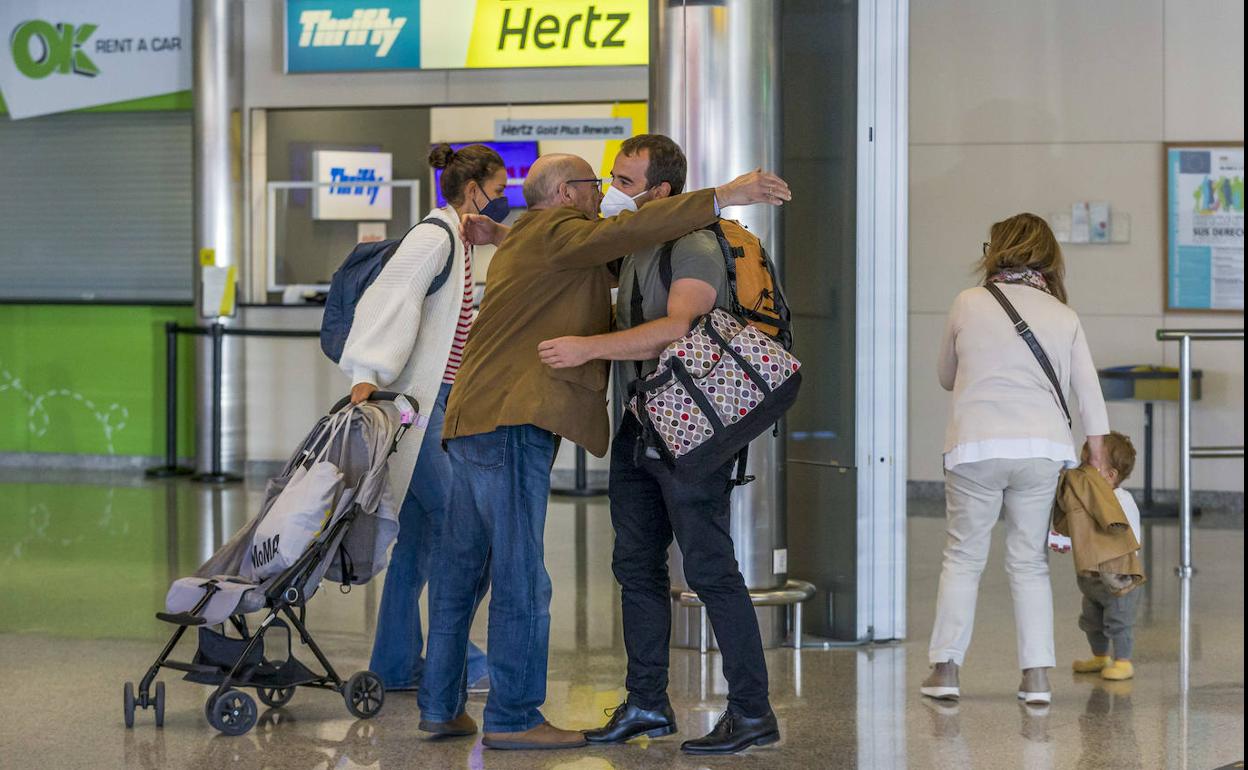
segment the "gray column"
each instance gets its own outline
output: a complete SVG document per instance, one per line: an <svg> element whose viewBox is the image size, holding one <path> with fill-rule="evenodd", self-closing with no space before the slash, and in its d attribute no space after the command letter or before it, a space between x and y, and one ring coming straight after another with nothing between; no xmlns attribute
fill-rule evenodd
<svg viewBox="0 0 1248 770"><path fill-rule="evenodd" d="M242 244L242 129L241 96L242 88L241 25L242 13L237 0L193 0L194 193L194 272L196 309L201 324L235 324L238 317L201 316L201 250L213 249L217 266L234 266L241 280L244 274ZM240 472L244 459L243 360L241 338L225 338L221 366L221 471ZM213 443L213 380L212 339L205 336L196 339L196 470L205 475L212 469Z"/></svg>
<svg viewBox="0 0 1248 770"><path fill-rule="evenodd" d="M777 170L780 156L778 37L778 3L774 0L652 0L650 130L672 137L684 150L689 160L688 190L714 186L758 167ZM769 431L750 446L749 471L757 481L733 492L732 533L742 574L751 590L781 587L787 579L785 543L785 497L783 439L773 438ZM729 209L724 216L739 220L761 239L770 256L782 270L778 212L773 208L757 206ZM697 646L696 616L684 611L674 621L677 642ZM776 642L774 607L760 611L765 641ZM678 551L672 550L673 585L684 584Z"/></svg>

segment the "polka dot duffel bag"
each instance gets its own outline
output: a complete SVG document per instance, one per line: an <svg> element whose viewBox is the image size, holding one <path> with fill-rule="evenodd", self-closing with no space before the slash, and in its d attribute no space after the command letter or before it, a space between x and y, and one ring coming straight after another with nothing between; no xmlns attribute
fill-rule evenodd
<svg viewBox="0 0 1248 770"><path fill-rule="evenodd" d="M656 372L632 384L629 408L641 424L646 444L655 448L672 469L675 476L686 481L699 481L737 456L739 461L737 483L745 483L743 453L753 439L774 425L795 401L801 383L800 362L774 339L754 326L746 325L721 308L699 318L688 334L670 344L660 355Z"/></svg>

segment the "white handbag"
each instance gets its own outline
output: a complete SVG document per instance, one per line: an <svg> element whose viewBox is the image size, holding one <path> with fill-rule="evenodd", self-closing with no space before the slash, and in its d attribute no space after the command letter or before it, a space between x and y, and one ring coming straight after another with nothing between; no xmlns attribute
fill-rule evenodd
<svg viewBox="0 0 1248 770"><path fill-rule="evenodd" d="M306 464L297 469L262 521L256 527L250 549L243 560L241 571L243 577L261 581L278 574L296 562L310 544L330 523L340 494L343 474L338 465L326 458L336 438L341 438L343 455L347 447L353 407L337 414L324 426L325 442L319 453Z"/></svg>

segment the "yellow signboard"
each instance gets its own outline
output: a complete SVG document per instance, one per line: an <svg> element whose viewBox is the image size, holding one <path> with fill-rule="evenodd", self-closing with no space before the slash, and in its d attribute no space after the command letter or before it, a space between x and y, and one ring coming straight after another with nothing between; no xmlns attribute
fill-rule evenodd
<svg viewBox="0 0 1248 770"><path fill-rule="evenodd" d="M466 60L460 65L469 68L565 67L570 66L642 65L648 63L649 49L648 0L548 0L528 2L524 0L477 0Z"/></svg>
<svg viewBox="0 0 1248 770"><path fill-rule="evenodd" d="M646 65L650 59L649 0L464 0L452 5L445 2L421 2L421 69L484 69L488 67L560 67Z"/></svg>

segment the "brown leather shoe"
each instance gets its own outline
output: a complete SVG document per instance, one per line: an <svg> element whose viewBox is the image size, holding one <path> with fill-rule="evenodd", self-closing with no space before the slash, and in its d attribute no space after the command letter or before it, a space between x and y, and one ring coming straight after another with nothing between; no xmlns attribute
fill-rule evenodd
<svg viewBox="0 0 1248 770"><path fill-rule="evenodd" d="M523 749L534 750L568 749L585 746L587 742L582 732L557 728L549 723L544 723L529 730L521 732L484 733L483 744L490 749L515 750Z"/></svg>
<svg viewBox="0 0 1248 770"><path fill-rule="evenodd" d="M432 734L434 738L451 737L460 737L474 735L478 729L476 722L465 711L452 720L444 722L431 722L422 719L419 723L418 729Z"/></svg>

